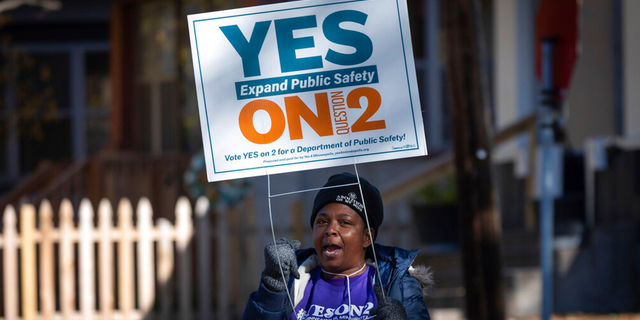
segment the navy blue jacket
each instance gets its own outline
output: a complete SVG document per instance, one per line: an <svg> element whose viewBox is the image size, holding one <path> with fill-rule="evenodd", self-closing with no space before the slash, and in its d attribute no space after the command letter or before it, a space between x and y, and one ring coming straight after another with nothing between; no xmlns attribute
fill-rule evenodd
<svg viewBox="0 0 640 320"><path fill-rule="evenodd" d="M387 295L401 301L407 313L408 320L431 320L424 299L421 283L407 272L420 250L406 250L399 248L375 244L375 248L383 286ZM292 312L292 306L286 292L273 292L266 288L261 281L258 290L250 295L242 319L272 319L276 320L289 319ZM316 252L313 247L296 252L299 265ZM293 278L290 276L289 291L293 292Z"/></svg>

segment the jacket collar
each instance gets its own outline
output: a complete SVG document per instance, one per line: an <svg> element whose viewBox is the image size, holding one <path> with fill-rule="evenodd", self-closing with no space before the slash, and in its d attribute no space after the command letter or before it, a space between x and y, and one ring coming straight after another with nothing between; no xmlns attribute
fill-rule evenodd
<svg viewBox="0 0 640 320"><path fill-rule="evenodd" d="M407 250L396 247L381 245L376 243L374 244L378 263L378 267L384 288L388 288L391 283L397 278L405 274L417 256L420 250Z"/></svg>

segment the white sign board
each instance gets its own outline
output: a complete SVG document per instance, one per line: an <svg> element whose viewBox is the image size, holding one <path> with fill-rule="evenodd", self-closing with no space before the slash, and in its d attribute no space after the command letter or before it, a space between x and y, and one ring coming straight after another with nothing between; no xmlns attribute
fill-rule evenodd
<svg viewBox="0 0 640 320"><path fill-rule="evenodd" d="M427 155L405 0L310 0L191 15L188 19L208 181L212 181L416 156Z"/></svg>

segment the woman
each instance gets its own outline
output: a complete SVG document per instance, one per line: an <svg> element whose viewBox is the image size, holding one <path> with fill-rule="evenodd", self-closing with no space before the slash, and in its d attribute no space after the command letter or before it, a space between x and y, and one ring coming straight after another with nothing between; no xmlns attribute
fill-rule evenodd
<svg viewBox="0 0 640 320"><path fill-rule="evenodd" d="M310 221L312 230L313 248L298 250L301 242L282 239L265 247L265 265L259 289L250 296L242 319L344 319L361 320L373 318L380 320L430 319L424 300L423 289L428 288L431 282L429 270L425 268L412 269L411 265L419 250L408 251L398 248L374 244L380 275L379 279L374 264L369 258L374 257L371 248L383 219L383 205L379 190L361 176L360 183L365 200L363 205L357 177L347 172L331 176L325 186L316 196ZM282 272L288 281L286 285L283 279ZM287 289L291 296L291 301L287 296ZM370 228L367 230L367 217Z"/></svg>

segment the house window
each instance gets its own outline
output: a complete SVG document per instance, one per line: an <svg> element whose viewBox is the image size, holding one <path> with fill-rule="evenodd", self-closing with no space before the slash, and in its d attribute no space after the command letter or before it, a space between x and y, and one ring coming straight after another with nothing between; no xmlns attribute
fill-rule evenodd
<svg viewBox="0 0 640 320"><path fill-rule="evenodd" d="M87 153L90 155L94 154L106 147L109 138L110 130L110 120L111 88L109 73L109 52L99 51L92 52L87 52L85 60L86 80L86 137Z"/></svg>
<svg viewBox="0 0 640 320"><path fill-rule="evenodd" d="M178 72L177 55L178 23L176 7L172 1L153 1L141 3L136 6L136 36L137 49L135 78L137 114L138 145L140 150L156 154L160 154L166 151L179 151L180 117L178 105Z"/></svg>
<svg viewBox="0 0 640 320"><path fill-rule="evenodd" d="M5 70L0 80L2 95L0 118L0 181L14 181L34 170L42 160L61 161L71 161L96 153L106 145L109 127L109 107L108 43L94 43L42 44L22 44L5 47L1 54L1 62Z"/></svg>
<svg viewBox="0 0 640 320"><path fill-rule="evenodd" d="M56 161L71 159L71 119L70 72L70 56L68 52L49 52L35 53L20 52L15 56L17 69L15 93L16 97L14 111L11 119L17 119L20 169L21 174L25 174L34 170L40 161L44 159Z"/></svg>

